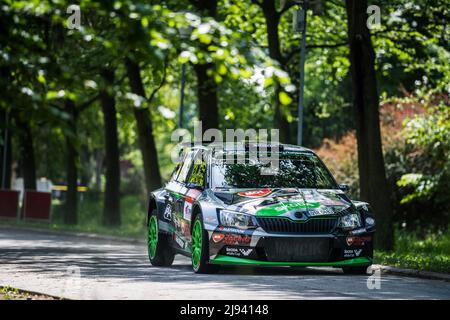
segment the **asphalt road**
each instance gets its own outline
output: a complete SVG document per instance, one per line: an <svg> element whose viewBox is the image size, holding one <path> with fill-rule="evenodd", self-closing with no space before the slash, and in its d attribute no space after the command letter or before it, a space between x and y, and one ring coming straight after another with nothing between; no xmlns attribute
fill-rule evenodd
<svg viewBox="0 0 450 320"><path fill-rule="evenodd" d="M326 268L304 268L300 269L284 268L227 268L215 275L196 275L191 271L190 260L180 256L176 258L173 266L169 268L152 267L148 262L145 244L138 244L116 241L97 240L78 236L0 228L0 286L7 285L21 289L74 299L277 299L450 299L450 283L441 281L381 274L379 289L368 289L367 282L369 275L365 276L344 275L340 269Z"/></svg>

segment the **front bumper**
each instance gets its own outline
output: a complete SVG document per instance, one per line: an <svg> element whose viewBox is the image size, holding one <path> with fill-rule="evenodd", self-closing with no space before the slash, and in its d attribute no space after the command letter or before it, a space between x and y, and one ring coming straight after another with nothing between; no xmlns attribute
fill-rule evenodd
<svg viewBox="0 0 450 320"><path fill-rule="evenodd" d="M268 233L260 228L253 230L240 230L229 228L219 227L209 231L209 238L210 264L236 265L271 266L331 266L335 267L358 266L368 266L372 264L373 252L373 233L365 230L354 235L350 232L336 231L332 233L310 233L306 234L288 233Z"/></svg>

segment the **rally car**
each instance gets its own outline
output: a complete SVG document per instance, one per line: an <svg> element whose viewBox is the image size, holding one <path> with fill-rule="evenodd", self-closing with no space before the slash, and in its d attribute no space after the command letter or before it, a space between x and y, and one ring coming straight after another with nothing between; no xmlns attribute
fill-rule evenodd
<svg viewBox="0 0 450 320"><path fill-rule="evenodd" d="M220 265L275 266L328 266L342 268L345 273L364 274L372 262L375 219L368 203L350 200L346 194L348 187L337 183L328 169L313 151L301 147L281 144L263 147L256 144L256 152L250 153L248 144L235 145L231 148L224 146L188 146L183 149L183 154L170 179L164 187L151 193L148 210L148 253L151 264L155 266L170 266L178 253L191 258L193 271L197 273L210 273L218 271ZM275 160L276 167L272 169Z"/></svg>

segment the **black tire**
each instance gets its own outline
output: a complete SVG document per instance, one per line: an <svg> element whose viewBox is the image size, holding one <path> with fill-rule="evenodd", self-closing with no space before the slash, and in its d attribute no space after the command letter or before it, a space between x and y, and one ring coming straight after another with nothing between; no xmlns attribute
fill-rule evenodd
<svg viewBox="0 0 450 320"><path fill-rule="evenodd" d="M203 218L200 212L195 218L191 230L191 236L194 231L194 227L198 220L201 226L202 241L201 244L201 248L200 261L198 266L194 266L194 261L191 259L193 271L200 274L211 274L216 273L220 270L220 266L211 264L209 262L209 240L207 231L204 229Z"/></svg>
<svg viewBox="0 0 450 320"><path fill-rule="evenodd" d="M149 217L148 226L148 238L147 236L148 244L148 254L150 262L153 266L166 267L171 266L174 260L175 253L171 245L170 235L164 234L159 232L159 228L158 221L156 213L156 209L153 209ZM150 241L150 225L152 217L156 217L157 228L157 232L158 236L156 244L156 248L153 258L151 254Z"/></svg>
<svg viewBox="0 0 450 320"><path fill-rule="evenodd" d="M367 274L368 265L364 267L346 267L342 268L345 275L346 274L359 275L363 275Z"/></svg>

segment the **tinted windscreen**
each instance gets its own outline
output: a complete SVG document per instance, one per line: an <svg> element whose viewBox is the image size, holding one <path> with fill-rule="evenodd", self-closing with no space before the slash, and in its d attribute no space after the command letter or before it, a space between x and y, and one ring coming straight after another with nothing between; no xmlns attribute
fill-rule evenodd
<svg viewBox="0 0 450 320"><path fill-rule="evenodd" d="M213 187L232 188L304 188L331 189L337 188L334 180L322 163L314 154L297 154L280 154L279 161L279 169L271 174L261 174L261 169L270 167L269 163L263 159L245 159L245 163L230 163L230 161L215 159L212 166L212 183Z"/></svg>

